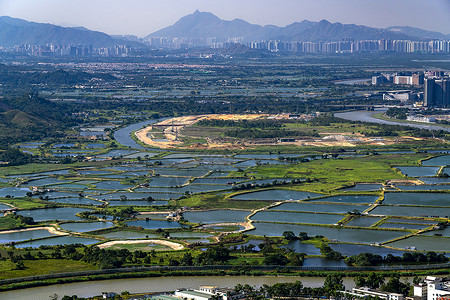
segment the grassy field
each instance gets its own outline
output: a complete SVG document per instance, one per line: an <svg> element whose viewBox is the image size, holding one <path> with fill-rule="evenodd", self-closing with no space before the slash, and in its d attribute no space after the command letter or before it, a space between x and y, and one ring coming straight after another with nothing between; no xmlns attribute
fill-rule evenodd
<svg viewBox="0 0 450 300"><path fill-rule="evenodd" d="M407 156L403 155L379 155L355 158L316 160L309 162L286 166L287 165L268 165L252 167L242 172L234 172L229 176L252 176L256 178L309 178L318 181L320 185L318 183L306 184L316 190L319 186L321 190L331 190L343 185L354 183L364 183L383 182L387 180L405 178L392 167L396 165L417 165L420 160L429 156L426 154L412 154Z"/></svg>
<svg viewBox="0 0 450 300"><path fill-rule="evenodd" d="M183 206L187 206L191 208L201 209L220 208L250 209L255 209L264 207L271 203L270 201L240 201L232 200L227 198L228 193L226 194L221 194L217 195L213 194L200 194L191 196L183 199L177 200L178 205Z"/></svg>
<svg viewBox="0 0 450 300"><path fill-rule="evenodd" d="M71 168L76 167L87 166L87 163L65 164L44 164L33 163L17 166L10 166L6 168L0 168L0 175L5 175L3 176L11 175L24 174L37 173L53 171Z"/></svg>
<svg viewBox="0 0 450 300"><path fill-rule="evenodd" d="M0 202L10 204L18 208L23 209L42 208L46 206L46 204L38 202L37 200L33 199L26 199L6 198L2 198L1 197Z"/></svg>
<svg viewBox="0 0 450 300"><path fill-rule="evenodd" d="M87 263L79 261L65 260L49 259L47 260L25 260L24 263L26 269L22 270L12 270L14 265L10 260L0 261L0 279L4 279L22 277L32 276L37 275L42 275L55 273L83 271L88 270L96 270L97 268Z"/></svg>
<svg viewBox="0 0 450 300"><path fill-rule="evenodd" d="M18 228L23 223L10 217L0 217L0 230L4 230Z"/></svg>

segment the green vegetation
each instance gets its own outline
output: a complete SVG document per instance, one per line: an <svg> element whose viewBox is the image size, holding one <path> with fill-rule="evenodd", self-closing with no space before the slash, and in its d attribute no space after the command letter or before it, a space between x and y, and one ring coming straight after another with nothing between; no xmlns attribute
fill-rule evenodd
<svg viewBox="0 0 450 300"><path fill-rule="evenodd" d="M9 215L2 217L0 217L0 230L6 230L11 229L22 228L28 225L30 225L34 224L33 218L29 217L25 217L20 215L16 215L10 214Z"/></svg>
<svg viewBox="0 0 450 300"><path fill-rule="evenodd" d="M46 259L42 260L27 260L23 262L24 266L24 269L20 270L15 269L14 264L10 260L6 260L0 261L0 279L4 279L40 275L69 272L69 270L72 272L80 271L93 270L97 269L97 268L88 263L80 261L64 259Z"/></svg>
<svg viewBox="0 0 450 300"><path fill-rule="evenodd" d="M33 198L2 198L0 201L1 202L10 204L17 208L22 209L31 209L40 208L44 208L49 205Z"/></svg>
<svg viewBox="0 0 450 300"><path fill-rule="evenodd" d="M387 180L404 178L391 167L394 165L401 165L410 163L417 163L419 159L428 156L425 154L416 154L406 158L401 155L389 155L339 159L324 159L291 165L286 166L282 165L268 165L252 167L241 172L233 172L230 176L240 177L248 173L257 178L296 178L311 179L312 181L318 181L322 186L326 187L327 184L331 184L331 188L315 188L314 190L331 190L336 184L347 185L354 183L383 182ZM317 185L313 182L308 185L314 187Z"/></svg>
<svg viewBox="0 0 450 300"><path fill-rule="evenodd" d="M406 108L400 108L392 107L387 110L385 114L389 117L392 118L400 119L401 120L405 120L407 116L408 109Z"/></svg>

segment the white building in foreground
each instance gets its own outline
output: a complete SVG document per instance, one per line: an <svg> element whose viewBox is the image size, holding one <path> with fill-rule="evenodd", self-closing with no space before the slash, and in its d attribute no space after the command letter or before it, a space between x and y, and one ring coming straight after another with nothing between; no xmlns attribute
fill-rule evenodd
<svg viewBox="0 0 450 300"><path fill-rule="evenodd" d="M450 300L450 280L446 278L439 278L428 276L424 281L424 283L414 286L414 297L420 298L422 300Z"/></svg>

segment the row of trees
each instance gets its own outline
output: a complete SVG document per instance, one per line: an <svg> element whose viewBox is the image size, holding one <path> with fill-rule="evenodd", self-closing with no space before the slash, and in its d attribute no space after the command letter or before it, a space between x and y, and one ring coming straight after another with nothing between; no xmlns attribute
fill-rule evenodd
<svg viewBox="0 0 450 300"><path fill-rule="evenodd" d="M383 257L379 255L371 253L362 253L348 257L345 260L348 265L363 266L372 266L379 265L385 263L389 264L396 263L445 263L450 259L443 254L438 254L432 251L425 254L417 252L412 253L406 252L401 256L395 256L389 253L387 256Z"/></svg>
<svg viewBox="0 0 450 300"><path fill-rule="evenodd" d="M237 293L245 293L247 298L255 300L257 299L278 298L299 298L297 297L313 298L325 296L329 297L339 295L339 292L345 290L342 277L343 276L332 274L325 278L323 286L315 288L308 287L304 287L302 282L300 281L281 283L277 283L273 285L264 284L261 288L257 289L247 284L239 284L234 287L234 291Z"/></svg>

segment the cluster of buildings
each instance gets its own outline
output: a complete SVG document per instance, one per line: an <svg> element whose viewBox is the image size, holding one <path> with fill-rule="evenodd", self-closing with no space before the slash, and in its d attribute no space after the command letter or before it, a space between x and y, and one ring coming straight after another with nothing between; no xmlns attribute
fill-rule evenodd
<svg viewBox="0 0 450 300"><path fill-rule="evenodd" d="M392 74L384 73L380 74L382 75L374 76L372 78L372 85L376 85L384 83L391 83L399 85L420 85L424 84L425 74L423 73L401 72Z"/></svg>
<svg viewBox="0 0 450 300"><path fill-rule="evenodd" d="M370 297L375 298L387 300L450 300L450 281L446 278L438 278L429 276L424 279L424 282L414 285L414 292L412 297L404 297L402 294L386 292L381 291L367 288L368 287L361 287L353 288L351 292L346 292L348 295L358 299L362 299Z"/></svg>
<svg viewBox="0 0 450 300"><path fill-rule="evenodd" d="M291 52L320 54L318 53L346 53L369 52L385 52L408 53L450 53L450 40L445 40L422 41L406 40L391 40L387 39L375 40L356 40L352 38L346 38L341 41L297 41L289 42L277 40L268 40L254 41L245 43L243 37L234 37L221 40L213 37L209 38L183 38L177 37L173 38L163 37L150 37L145 40L146 44L152 47L160 49L175 49L197 47L226 48L233 44L239 43L243 44L252 49L260 49L275 52L284 51Z"/></svg>
<svg viewBox="0 0 450 300"><path fill-rule="evenodd" d="M220 300L235 300L239 299L246 298L246 293L239 293L230 288L221 288L217 286L200 286L199 290L187 289L176 290L174 294L155 295L150 299L155 300Z"/></svg>
<svg viewBox="0 0 450 300"><path fill-rule="evenodd" d="M420 283L414 285L414 291L412 296L405 296L401 294L381 291L376 289L372 289L365 287L359 287L353 288L351 292L345 291L344 293L351 299L364 299L368 298L372 299L395 300L450 300L450 281L446 278L440 278L429 276ZM177 290L173 293L161 294L157 294L150 297L151 300L229 300L248 299L248 295L244 292L238 292L230 288L221 288L217 286L200 286L199 290L189 289L183 289ZM103 299L110 299L114 297L115 293L103 293ZM259 296L264 297L264 295Z"/></svg>
<svg viewBox="0 0 450 300"><path fill-rule="evenodd" d="M388 91L383 94L383 100L397 100L404 101L423 100L423 107L437 107L446 108L450 107L450 79L449 74L442 71L427 71L418 73L406 72L390 74L385 73L372 77L372 85L377 85L385 83L390 83L398 85L424 86L424 92L418 94L408 90L394 91Z"/></svg>
<svg viewBox="0 0 450 300"><path fill-rule="evenodd" d="M424 281L424 282L414 286L414 293L413 300L450 300L450 280L446 278L439 278L428 276Z"/></svg>
<svg viewBox="0 0 450 300"><path fill-rule="evenodd" d="M408 53L450 53L450 41L422 41L400 40L364 40L344 39L343 41L331 42L315 42L311 41L305 42L293 42L271 41L260 41L248 43L247 46L253 49L262 49L275 52L280 51L286 51L304 53L311 53L315 54L324 53L346 53L369 52L385 52Z"/></svg>
<svg viewBox="0 0 450 300"><path fill-rule="evenodd" d="M327 53L331 54L336 53L384 52L403 53L450 53L450 41L443 40L425 41L399 40L356 40L349 38L339 41L300 41L288 42L276 40L266 40L249 42L245 43L243 37L238 37L228 38L223 41L219 41L215 38L178 38L156 37L150 37L144 40L145 44L153 48L160 49L183 49L201 47L207 47L215 49L227 48L233 45L241 44L253 49L267 50L273 52L290 52L316 54ZM131 46L119 45L109 47L93 48L92 45L38 45L22 44L7 50L16 53L22 53L35 56L89 56L93 55L114 56L126 56L135 51Z"/></svg>
<svg viewBox="0 0 450 300"><path fill-rule="evenodd" d="M14 53L18 53L42 57L74 56L80 57L93 56L127 56L134 52L134 48L124 45L119 45L108 47L95 48L91 45L57 45L53 44L41 45L21 44L23 45L17 45L8 50Z"/></svg>

